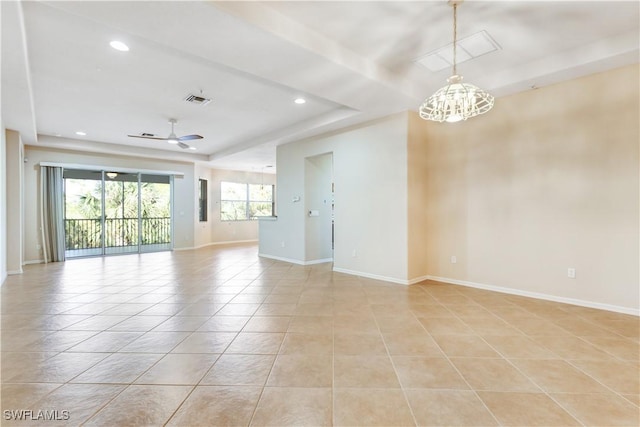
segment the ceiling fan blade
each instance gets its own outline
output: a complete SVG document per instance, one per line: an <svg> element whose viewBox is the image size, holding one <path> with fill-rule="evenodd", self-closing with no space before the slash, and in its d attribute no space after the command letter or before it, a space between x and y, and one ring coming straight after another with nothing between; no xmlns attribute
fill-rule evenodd
<svg viewBox="0 0 640 427"><path fill-rule="evenodd" d="M192 140L203 139L204 137L200 135L194 134L190 134L192 135L187 135L179 137L178 140L181 141L187 141Z"/></svg>
<svg viewBox="0 0 640 427"><path fill-rule="evenodd" d="M178 142L178 144L177 144L180 148L185 149L191 148L190 147L190 146L182 142Z"/></svg>
<svg viewBox="0 0 640 427"><path fill-rule="evenodd" d="M154 136L136 135L128 135L128 137L132 137L145 139L162 140L168 140L168 138L164 137Z"/></svg>

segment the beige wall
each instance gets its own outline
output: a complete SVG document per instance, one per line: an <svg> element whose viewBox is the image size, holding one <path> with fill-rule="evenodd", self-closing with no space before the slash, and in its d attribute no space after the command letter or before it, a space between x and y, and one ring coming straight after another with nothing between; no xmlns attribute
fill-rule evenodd
<svg viewBox="0 0 640 427"><path fill-rule="evenodd" d="M411 283L423 280L428 274L428 247L429 233L427 227L427 216L429 204L427 186L429 172L428 167L428 153L426 148L427 128L418 114L413 112L408 114L407 161L407 171L408 199L407 203L408 227L408 278Z"/></svg>
<svg viewBox="0 0 640 427"><path fill-rule="evenodd" d="M24 193L23 188L23 146L22 141L18 132L11 130L6 130L6 201L8 208L6 214L6 245L7 249L6 264L7 274L18 274L22 273L23 258L23 197Z"/></svg>
<svg viewBox="0 0 640 427"><path fill-rule="evenodd" d="M621 309L637 313L639 305L639 68L635 65L499 99L493 110L484 116L457 125L425 123L428 197L427 204L427 230L422 232L427 245L427 268L429 275L456 281L506 288L511 291L546 296L606 308ZM576 279L567 277L567 268L576 268ZM452 255L457 256L457 265L449 262Z"/></svg>
<svg viewBox="0 0 640 427"><path fill-rule="evenodd" d="M0 115L0 285L4 282L7 276L7 253L6 222L7 207L6 190L6 140L4 123L1 120L1 113Z"/></svg>

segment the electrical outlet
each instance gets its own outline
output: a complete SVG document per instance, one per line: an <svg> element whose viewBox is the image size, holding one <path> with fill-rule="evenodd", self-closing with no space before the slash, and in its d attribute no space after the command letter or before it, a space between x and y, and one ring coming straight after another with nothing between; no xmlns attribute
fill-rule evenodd
<svg viewBox="0 0 640 427"><path fill-rule="evenodd" d="M352 252L352 257L355 257L353 258L357 257L357 251L354 249Z"/></svg>
<svg viewBox="0 0 640 427"><path fill-rule="evenodd" d="M576 269L574 268L568 268L567 275L570 278L575 279L576 277Z"/></svg>
<svg viewBox="0 0 640 427"><path fill-rule="evenodd" d="M451 262L452 264L456 264L457 262L457 256L453 255L455 256L451 256Z"/></svg>
<svg viewBox="0 0 640 427"><path fill-rule="evenodd" d="M282 241L281 243L281 247L283 247L284 249L285 245L285 241Z"/></svg>

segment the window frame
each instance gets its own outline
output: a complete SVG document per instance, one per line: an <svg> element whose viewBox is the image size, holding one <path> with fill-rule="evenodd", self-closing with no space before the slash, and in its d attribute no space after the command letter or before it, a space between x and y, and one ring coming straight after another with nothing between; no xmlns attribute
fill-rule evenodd
<svg viewBox="0 0 640 427"><path fill-rule="evenodd" d="M199 178L198 186L199 192L198 198L199 202L199 210L198 214L199 218L199 222L208 222L208 181L205 179Z"/></svg>
<svg viewBox="0 0 640 427"><path fill-rule="evenodd" d="M231 222L254 221L260 218L275 216L275 184L257 184L245 182L220 181L220 221L225 222ZM244 203L244 218L238 219L223 219L223 206L225 202L230 203ZM230 200L232 199L223 199L223 195L222 186L225 184L245 185L245 193L246 197L243 199ZM271 200L255 200L251 199L251 186L267 186L271 187ZM250 208L252 203L271 203L271 215L258 215L250 216L251 210Z"/></svg>

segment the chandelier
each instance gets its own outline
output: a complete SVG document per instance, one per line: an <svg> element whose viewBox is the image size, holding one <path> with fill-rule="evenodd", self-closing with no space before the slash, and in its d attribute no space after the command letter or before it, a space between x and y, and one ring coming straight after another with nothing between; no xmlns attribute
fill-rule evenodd
<svg viewBox="0 0 640 427"><path fill-rule="evenodd" d="M494 106L494 97L483 90L474 85L462 82L463 77L457 74L456 58L457 42L457 6L463 0L449 0L449 4L453 6L453 71L452 76L447 79L448 84L437 91L431 96L420 106L419 113L422 119L443 122L456 122L488 112Z"/></svg>

